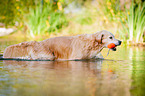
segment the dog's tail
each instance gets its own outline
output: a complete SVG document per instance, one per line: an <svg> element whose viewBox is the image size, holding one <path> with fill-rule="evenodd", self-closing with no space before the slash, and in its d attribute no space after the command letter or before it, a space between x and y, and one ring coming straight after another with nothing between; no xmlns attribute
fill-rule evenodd
<svg viewBox="0 0 145 96"><path fill-rule="evenodd" d="M7 47L4 51L3 56L3 58L9 58L13 56L13 46L11 46Z"/></svg>

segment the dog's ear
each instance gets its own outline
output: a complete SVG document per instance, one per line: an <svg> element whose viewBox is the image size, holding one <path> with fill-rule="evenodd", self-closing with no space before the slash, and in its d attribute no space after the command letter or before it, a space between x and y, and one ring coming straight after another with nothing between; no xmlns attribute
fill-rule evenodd
<svg viewBox="0 0 145 96"><path fill-rule="evenodd" d="M99 42L97 43L102 43L102 42L104 35L102 32L101 34L98 34L97 38L96 36L96 40Z"/></svg>
<svg viewBox="0 0 145 96"><path fill-rule="evenodd" d="M101 44L104 36L104 35L103 33L101 36Z"/></svg>

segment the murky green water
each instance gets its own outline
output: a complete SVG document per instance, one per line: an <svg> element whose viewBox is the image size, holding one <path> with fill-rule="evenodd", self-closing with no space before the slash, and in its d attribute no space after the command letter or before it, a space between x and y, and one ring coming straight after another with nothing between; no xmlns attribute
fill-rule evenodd
<svg viewBox="0 0 145 96"><path fill-rule="evenodd" d="M110 53L106 60L88 61L52 61L0 61L0 96L145 96L145 47L127 47L121 46L123 47L118 47L117 51L115 52L110 51ZM0 51L3 51L5 47L11 44L15 44L15 42L1 42ZM107 54L107 50L105 50L101 53L105 56Z"/></svg>

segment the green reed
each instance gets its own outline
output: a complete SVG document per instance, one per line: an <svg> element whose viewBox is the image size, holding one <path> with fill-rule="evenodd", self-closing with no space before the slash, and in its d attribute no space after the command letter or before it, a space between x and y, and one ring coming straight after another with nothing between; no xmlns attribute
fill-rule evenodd
<svg viewBox="0 0 145 96"><path fill-rule="evenodd" d="M125 34L129 35L128 36L128 37L127 39L132 42L136 43L143 42L143 34L145 27L145 21L144 23L145 19L145 9L144 11L145 7L145 3L141 4L140 4L137 6L136 6L132 3L130 7L130 9L126 9L127 18L126 19L124 22L122 21L121 20L123 29L122 33Z"/></svg>

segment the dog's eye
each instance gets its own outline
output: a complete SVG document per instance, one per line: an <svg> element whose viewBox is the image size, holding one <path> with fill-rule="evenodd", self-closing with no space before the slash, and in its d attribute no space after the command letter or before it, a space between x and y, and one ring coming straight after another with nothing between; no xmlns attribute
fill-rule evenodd
<svg viewBox="0 0 145 96"><path fill-rule="evenodd" d="M112 39L112 37L108 37L111 39Z"/></svg>

